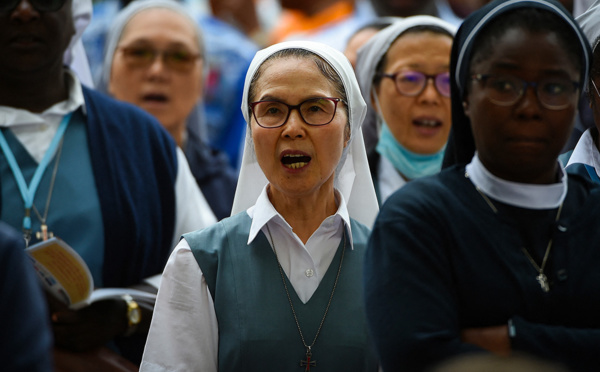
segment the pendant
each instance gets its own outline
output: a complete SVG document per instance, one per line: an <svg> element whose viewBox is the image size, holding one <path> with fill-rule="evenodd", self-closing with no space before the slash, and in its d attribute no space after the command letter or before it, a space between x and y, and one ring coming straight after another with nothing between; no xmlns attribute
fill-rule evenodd
<svg viewBox="0 0 600 372"><path fill-rule="evenodd" d="M545 292L549 292L550 289L547 277L546 276L544 273L540 273L536 278L536 279L540 285L542 290Z"/></svg>
<svg viewBox="0 0 600 372"><path fill-rule="evenodd" d="M46 224L42 224L41 227L41 231L37 232L36 233L36 238L44 241L48 240L50 238L54 237L54 235L53 233L48 231L48 227Z"/></svg>
<svg viewBox="0 0 600 372"><path fill-rule="evenodd" d="M302 367L306 367L305 370L306 371L310 371L311 366L312 367L316 367L316 361L310 359L312 358L311 346L307 347L306 358L306 360L301 360L300 362L300 366Z"/></svg>

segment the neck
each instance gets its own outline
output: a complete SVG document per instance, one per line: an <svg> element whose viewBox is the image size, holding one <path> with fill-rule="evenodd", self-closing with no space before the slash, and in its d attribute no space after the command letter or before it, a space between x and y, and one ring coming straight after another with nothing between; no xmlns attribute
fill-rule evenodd
<svg viewBox="0 0 600 372"><path fill-rule="evenodd" d="M27 110L36 113L40 113L58 102L68 99L69 92L66 73L61 67L60 72L53 74L43 73L39 74L33 73L15 75L9 74L0 77L2 84L0 84L0 105Z"/></svg>
<svg viewBox="0 0 600 372"><path fill-rule="evenodd" d="M291 197L283 193L270 185L268 191L269 198L274 207L290 225L295 233L305 244L312 235L326 218L336 213L338 208L332 183L329 188L325 185L318 191L306 196L299 197L295 196Z"/></svg>
<svg viewBox="0 0 600 372"><path fill-rule="evenodd" d="M175 141L178 147L183 148L185 137L186 124L185 121L184 122L178 125L170 127L168 131L171 135Z"/></svg>

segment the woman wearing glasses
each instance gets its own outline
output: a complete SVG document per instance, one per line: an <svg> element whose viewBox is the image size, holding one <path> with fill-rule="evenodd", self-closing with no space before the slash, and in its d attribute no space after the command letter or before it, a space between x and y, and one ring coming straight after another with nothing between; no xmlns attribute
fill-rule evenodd
<svg viewBox="0 0 600 372"><path fill-rule="evenodd" d="M380 211L370 239L365 260L366 309L368 321L384 370L422 371L443 360L463 354L489 351L498 354L527 353L564 363L574 371L592 371L599 365L600 313L600 252L597 248L600 240L600 189L581 177L566 175L557 158L571 131L580 93L586 79L590 58L589 44L569 13L557 2L550 0L501 0L492 2L466 19L457 33L451 55L453 127L446 155L448 166L437 175L413 181L392 196Z"/></svg>
<svg viewBox="0 0 600 372"><path fill-rule="evenodd" d="M146 0L132 2L118 14L107 36L107 43L101 87L115 98L134 104L156 117L184 152L194 176L216 217L221 219L230 215L238 172L232 169L225 154L210 148L201 137L201 121L202 114L199 103L203 93L204 45L201 31L182 5L170 0Z"/></svg>
<svg viewBox="0 0 600 372"><path fill-rule="evenodd" d="M221 371L280 371L319 368L324 371L377 371L377 365L368 342L361 295L363 254L369 229L379 209L369 174L360 125L367 111L351 66L342 53L319 43L287 42L272 46L257 53L246 76L242 109L248 124L246 143L232 216L207 229L185 235L171 256L164 273L141 369L145 371L182 370Z"/></svg>
<svg viewBox="0 0 600 372"><path fill-rule="evenodd" d="M380 132L377 145L369 154L370 167L379 201L383 203L392 193L404 185L407 181L439 172L449 132L451 127L449 63L452 41L456 28L450 24L437 18L428 16L415 16L398 21L375 35L359 52L356 71L365 101L371 103L377 115L377 123Z"/></svg>

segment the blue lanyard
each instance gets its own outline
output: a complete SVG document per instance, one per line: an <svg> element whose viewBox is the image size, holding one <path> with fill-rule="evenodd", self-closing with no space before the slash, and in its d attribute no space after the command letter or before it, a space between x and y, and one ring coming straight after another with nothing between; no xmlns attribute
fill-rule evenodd
<svg viewBox="0 0 600 372"><path fill-rule="evenodd" d="M20 191L22 198L24 202L25 214L23 222L23 230L26 235L26 241L31 230L31 210L36 192L43 175L61 140L68 126L72 113L70 113L64 116L53 139L52 140L49 147L37 168L28 187L18 164L5 138L4 134L0 130L0 145L14 176Z"/></svg>

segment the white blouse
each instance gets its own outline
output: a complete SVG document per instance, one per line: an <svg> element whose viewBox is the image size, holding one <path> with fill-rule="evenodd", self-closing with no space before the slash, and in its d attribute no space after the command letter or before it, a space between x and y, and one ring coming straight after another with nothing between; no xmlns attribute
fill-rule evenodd
<svg viewBox="0 0 600 372"><path fill-rule="evenodd" d="M141 365L141 371L189 371L216 372L218 367L218 325L213 300L201 271L187 242L183 238L173 252L165 268ZM335 192L339 207L335 214L326 218L304 245L299 238L270 202L265 187L254 206L248 209L246 213L252 218L248 244L254 240L260 231L264 233L271 244L268 227L275 243L275 252L284 271L300 299L305 303L311 298L330 265L343 236L344 226L349 230L348 243L352 248L350 220L345 201L339 192ZM282 284L282 296L286 295Z"/></svg>

